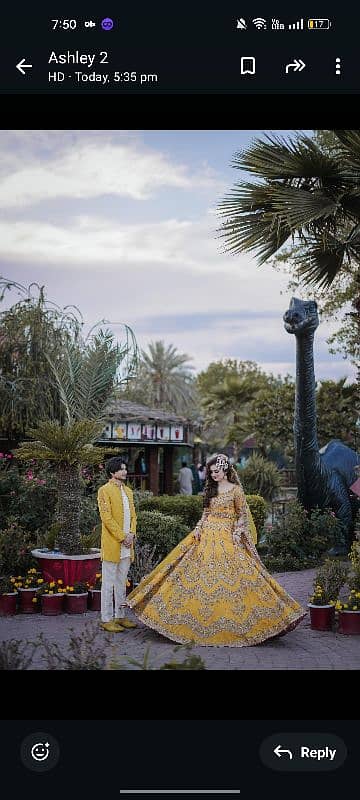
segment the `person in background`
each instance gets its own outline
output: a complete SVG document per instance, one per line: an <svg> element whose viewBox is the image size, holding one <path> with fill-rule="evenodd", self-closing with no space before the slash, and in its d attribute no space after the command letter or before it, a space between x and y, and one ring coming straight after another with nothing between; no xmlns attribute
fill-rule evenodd
<svg viewBox="0 0 360 800"><path fill-rule="evenodd" d="M198 466L198 475L200 483L200 492L202 492L204 488L205 483L206 471L206 464L204 463L199 463Z"/></svg>
<svg viewBox="0 0 360 800"><path fill-rule="evenodd" d="M178 478L180 494L191 495L192 493L192 485L194 480L192 470L188 467L185 458L182 461L182 466L179 472Z"/></svg>
<svg viewBox="0 0 360 800"><path fill-rule="evenodd" d="M200 482L196 465L193 462L190 466L191 471L193 476L192 493L195 495L199 494L200 490Z"/></svg>

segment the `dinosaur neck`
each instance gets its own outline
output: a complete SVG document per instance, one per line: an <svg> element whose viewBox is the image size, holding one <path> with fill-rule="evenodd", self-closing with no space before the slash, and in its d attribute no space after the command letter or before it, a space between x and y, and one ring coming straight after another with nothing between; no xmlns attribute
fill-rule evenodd
<svg viewBox="0 0 360 800"><path fill-rule="evenodd" d="M314 371L313 350L314 332L310 331L304 338L300 336L296 337L297 356L296 361L296 389L295 412L295 423L294 430L297 449L303 451L313 451L316 458L319 462L318 444L316 426L315 376Z"/></svg>

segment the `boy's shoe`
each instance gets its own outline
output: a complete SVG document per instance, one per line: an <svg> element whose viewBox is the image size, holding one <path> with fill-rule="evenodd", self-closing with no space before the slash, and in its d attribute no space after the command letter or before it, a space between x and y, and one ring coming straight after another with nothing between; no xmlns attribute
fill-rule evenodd
<svg viewBox="0 0 360 800"><path fill-rule="evenodd" d="M120 632L124 631L125 628L119 624L118 623L117 625L115 620L107 622L103 623L100 623L100 627L106 631L109 632Z"/></svg>
<svg viewBox="0 0 360 800"><path fill-rule="evenodd" d="M137 627L137 624L126 618L114 618L114 623L128 629Z"/></svg>

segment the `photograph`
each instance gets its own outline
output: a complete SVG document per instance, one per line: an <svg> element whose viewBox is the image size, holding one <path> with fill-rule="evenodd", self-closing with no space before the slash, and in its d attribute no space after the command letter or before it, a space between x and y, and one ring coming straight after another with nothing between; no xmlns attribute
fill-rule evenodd
<svg viewBox="0 0 360 800"><path fill-rule="evenodd" d="M263 130L2 130L0 137L0 578L0 668L6 670L357 670L360 657L360 431L358 370L360 361L360 130L268 129L265 109Z"/></svg>

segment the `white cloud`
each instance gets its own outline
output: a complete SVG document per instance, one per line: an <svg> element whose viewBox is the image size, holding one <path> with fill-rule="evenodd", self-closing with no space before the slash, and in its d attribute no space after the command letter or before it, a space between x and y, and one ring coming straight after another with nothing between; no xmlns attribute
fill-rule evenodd
<svg viewBox="0 0 360 800"><path fill-rule="evenodd" d="M202 168L192 172L188 165L177 163L159 150L153 150L132 137L124 141L123 136L114 142L114 136L109 140L106 135L100 140L95 136L78 139L76 132L71 141L66 140L51 149L47 136L43 147L51 152L30 152L25 160L19 155L16 167L16 154L9 152L8 174L3 176L0 192L0 206L4 208L21 208L45 200L68 197L74 199L94 198L107 194L141 200L151 197L161 188L196 189L219 186L215 171L205 163ZM31 150L31 140L27 145ZM6 167L3 160L3 172Z"/></svg>

